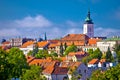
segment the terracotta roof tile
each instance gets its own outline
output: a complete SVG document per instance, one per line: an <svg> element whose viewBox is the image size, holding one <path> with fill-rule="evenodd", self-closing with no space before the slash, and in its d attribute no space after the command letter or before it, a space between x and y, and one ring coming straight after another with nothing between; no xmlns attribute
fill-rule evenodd
<svg viewBox="0 0 120 80"><path fill-rule="evenodd" d="M48 41L42 41L37 43L39 48L47 46L49 43Z"/></svg>
<svg viewBox="0 0 120 80"><path fill-rule="evenodd" d="M28 41L24 43L21 47L22 48L27 48L27 46L29 46L33 44L35 42L33 41Z"/></svg>
<svg viewBox="0 0 120 80"><path fill-rule="evenodd" d="M63 61L66 61L68 59L65 57L61 57L59 58Z"/></svg>
<svg viewBox="0 0 120 80"><path fill-rule="evenodd" d="M8 41L4 42L3 41L2 45L6 45L11 43Z"/></svg>
<svg viewBox="0 0 120 80"><path fill-rule="evenodd" d="M53 70L54 72L54 67L46 67L48 68L44 69L42 73L45 74L52 74Z"/></svg>
<svg viewBox="0 0 120 80"><path fill-rule="evenodd" d="M84 34L70 34L66 35L66 36L61 39L63 40L84 40L88 38L89 37Z"/></svg>
<svg viewBox="0 0 120 80"><path fill-rule="evenodd" d="M106 59L101 59L100 62L102 63L106 62Z"/></svg>
<svg viewBox="0 0 120 80"><path fill-rule="evenodd" d="M88 40L88 44L90 45L94 45L97 44L98 40L99 41L103 39L96 38L92 38Z"/></svg>
<svg viewBox="0 0 120 80"><path fill-rule="evenodd" d="M62 74L63 75L68 73L68 68L66 67L56 67L52 74Z"/></svg>
<svg viewBox="0 0 120 80"><path fill-rule="evenodd" d="M32 60L36 58L31 56L26 56L27 62L28 63L32 61Z"/></svg>
<svg viewBox="0 0 120 80"><path fill-rule="evenodd" d="M73 56L77 53L75 52L71 52L67 55L69 56Z"/></svg>
<svg viewBox="0 0 120 80"><path fill-rule="evenodd" d="M51 44L47 47L51 48L56 47L58 43L49 43Z"/></svg>
<svg viewBox="0 0 120 80"><path fill-rule="evenodd" d="M100 61L97 59L92 59L91 62L90 60L88 64L96 64Z"/></svg>
<svg viewBox="0 0 120 80"><path fill-rule="evenodd" d="M82 64L80 63L82 62L61 62L60 66L63 67L67 67L72 68L77 67Z"/></svg>

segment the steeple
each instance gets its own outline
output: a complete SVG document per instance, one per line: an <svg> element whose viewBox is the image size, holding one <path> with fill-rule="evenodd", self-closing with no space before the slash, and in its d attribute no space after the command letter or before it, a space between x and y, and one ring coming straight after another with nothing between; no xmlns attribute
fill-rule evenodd
<svg viewBox="0 0 120 80"><path fill-rule="evenodd" d="M94 23L93 23L91 18L90 15L90 10L88 10L87 18L86 16L85 22L83 26L83 34L85 34L91 38L94 37Z"/></svg>
<svg viewBox="0 0 120 80"><path fill-rule="evenodd" d="M90 17L90 10L88 10L88 12L87 16L85 20L85 24L93 24L92 19Z"/></svg>
<svg viewBox="0 0 120 80"><path fill-rule="evenodd" d="M44 38L45 36L44 40L47 40L46 32L45 31L45 35Z"/></svg>

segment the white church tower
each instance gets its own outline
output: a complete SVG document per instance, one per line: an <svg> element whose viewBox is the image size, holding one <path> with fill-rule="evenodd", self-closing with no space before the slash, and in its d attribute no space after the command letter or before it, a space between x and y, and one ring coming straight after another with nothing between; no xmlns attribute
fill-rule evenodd
<svg viewBox="0 0 120 80"><path fill-rule="evenodd" d="M93 23L91 18L90 17L90 11L88 11L87 18L86 16L85 22L83 26L83 34L85 34L89 37L91 38L94 37L94 23Z"/></svg>

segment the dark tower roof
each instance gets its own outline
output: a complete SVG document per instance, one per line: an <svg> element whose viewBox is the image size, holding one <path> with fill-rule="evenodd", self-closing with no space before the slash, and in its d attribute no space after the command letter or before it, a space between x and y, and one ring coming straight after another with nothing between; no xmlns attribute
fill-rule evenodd
<svg viewBox="0 0 120 80"><path fill-rule="evenodd" d="M93 20L90 18L90 11L89 9L87 16L85 20L85 23L83 24L95 24L91 21Z"/></svg>
<svg viewBox="0 0 120 80"><path fill-rule="evenodd" d="M45 37L44 35L45 39L43 40L47 40L46 31L45 33Z"/></svg>

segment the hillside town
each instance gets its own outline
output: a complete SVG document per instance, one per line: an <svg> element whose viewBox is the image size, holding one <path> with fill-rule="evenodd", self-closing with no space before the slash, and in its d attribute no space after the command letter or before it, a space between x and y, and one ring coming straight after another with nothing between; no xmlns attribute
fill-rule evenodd
<svg viewBox="0 0 120 80"><path fill-rule="evenodd" d="M30 66L34 65L35 66L39 66L42 68L41 75L45 77L44 79L37 79L40 80L89 80L92 75L93 72L100 69L103 71L105 71L113 67L117 66L117 65L119 62L118 55L115 50L116 50L116 45L120 45L120 39L119 35L116 35L110 38L104 37L94 36L94 24L90 16L90 11L88 11L85 21L83 25L83 34L68 34L59 39L50 39L52 40L47 39L47 36L49 36L49 34L45 33L43 38L33 39L35 38L20 38L22 37L16 38L12 38L8 40L4 39L2 39L2 41L0 45L1 49L9 53L9 51L10 53L12 48L17 48L21 51L22 51L26 59L27 64ZM12 79L17 78L19 79L19 77L12 77ZM34 78L34 80L38 80L36 79ZM33 80L32 77L31 80ZM25 79L28 80L30 79Z"/></svg>

